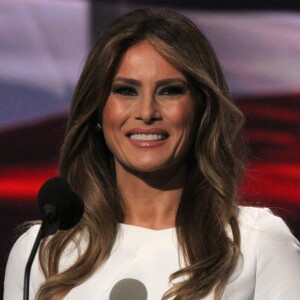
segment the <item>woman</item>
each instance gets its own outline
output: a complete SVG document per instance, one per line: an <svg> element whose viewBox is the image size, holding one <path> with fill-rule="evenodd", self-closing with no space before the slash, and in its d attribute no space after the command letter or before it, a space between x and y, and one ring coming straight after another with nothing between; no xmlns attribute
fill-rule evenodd
<svg viewBox="0 0 300 300"><path fill-rule="evenodd" d="M146 10L138 10L116 20L103 34L89 55L76 89L69 118L67 131L61 154L60 174L84 200L85 212L81 222L74 229L57 233L42 243L39 252L40 270L37 260L33 266L31 294L40 299L258 299L300 299L298 284L300 277L300 247L283 222L267 210L237 206L237 192L244 170L241 130L244 121L242 114L231 101L226 83L215 55L207 40L194 24L183 16L173 12L156 14ZM18 240L11 253L6 273L5 299L20 299L22 278L11 280L16 268L25 265L28 252L23 247L30 248L38 228L34 226ZM21 250L27 253L19 258Z"/></svg>

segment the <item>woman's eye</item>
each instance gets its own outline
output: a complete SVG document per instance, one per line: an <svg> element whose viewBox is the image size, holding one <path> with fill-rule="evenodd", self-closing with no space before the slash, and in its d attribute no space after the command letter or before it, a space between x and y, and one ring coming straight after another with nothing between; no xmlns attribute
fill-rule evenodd
<svg viewBox="0 0 300 300"><path fill-rule="evenodd" d="M112 92L115 94L119 94L125 96L133 96L137 95L137 91L133 88L128 86L117 86L112 88Z"/></svg>
<svg viewBox="0 0 300 300"><path fill-rule="evenodd" d="M187 93L187 88L182 86L170 86L168 87L162 88L159 93L160 95L169 96L177 96L182 95L186 93Z"/></svg>

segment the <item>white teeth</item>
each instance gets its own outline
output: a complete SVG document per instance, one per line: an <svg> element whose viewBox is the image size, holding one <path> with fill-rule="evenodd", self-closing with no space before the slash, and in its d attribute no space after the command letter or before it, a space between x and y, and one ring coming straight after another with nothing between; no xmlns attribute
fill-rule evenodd
<svg viewBox="0 0 300 300"><path fill-rule="evenodd" d="M167 138L167 135L165 134L132 134L128 137L133 140L146 141L156 141L163 140Z"/></svg>

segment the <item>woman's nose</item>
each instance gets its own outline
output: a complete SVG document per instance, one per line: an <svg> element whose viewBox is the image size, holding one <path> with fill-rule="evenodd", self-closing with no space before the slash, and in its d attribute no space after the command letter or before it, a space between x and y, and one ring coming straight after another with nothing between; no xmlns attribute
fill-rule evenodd
<svg viewBox="0 0 300 300"><path fill-rule="evenodd" d="M135 117L135 118L143 121L147 124L153 123L153 122L161 119L161 114L160 110L159 105L156 100L154 95L150 94L152 95L145 95L140 97L136 106Z"/></svg>

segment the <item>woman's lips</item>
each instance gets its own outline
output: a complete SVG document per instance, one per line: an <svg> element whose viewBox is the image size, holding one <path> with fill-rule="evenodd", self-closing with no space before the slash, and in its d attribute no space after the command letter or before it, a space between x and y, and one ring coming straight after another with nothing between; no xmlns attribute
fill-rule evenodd
<svg viewBox="0 0 300 300"><path fill-rule="evenodd" d="M155 128L149 129L144 129L138 128L140 129L135 129L131 130L127 133L127 137L129 138L130 143L136 146L141 147L157 147L163 145L166 141L169 136L167 132L164 130Z"/></svg>

